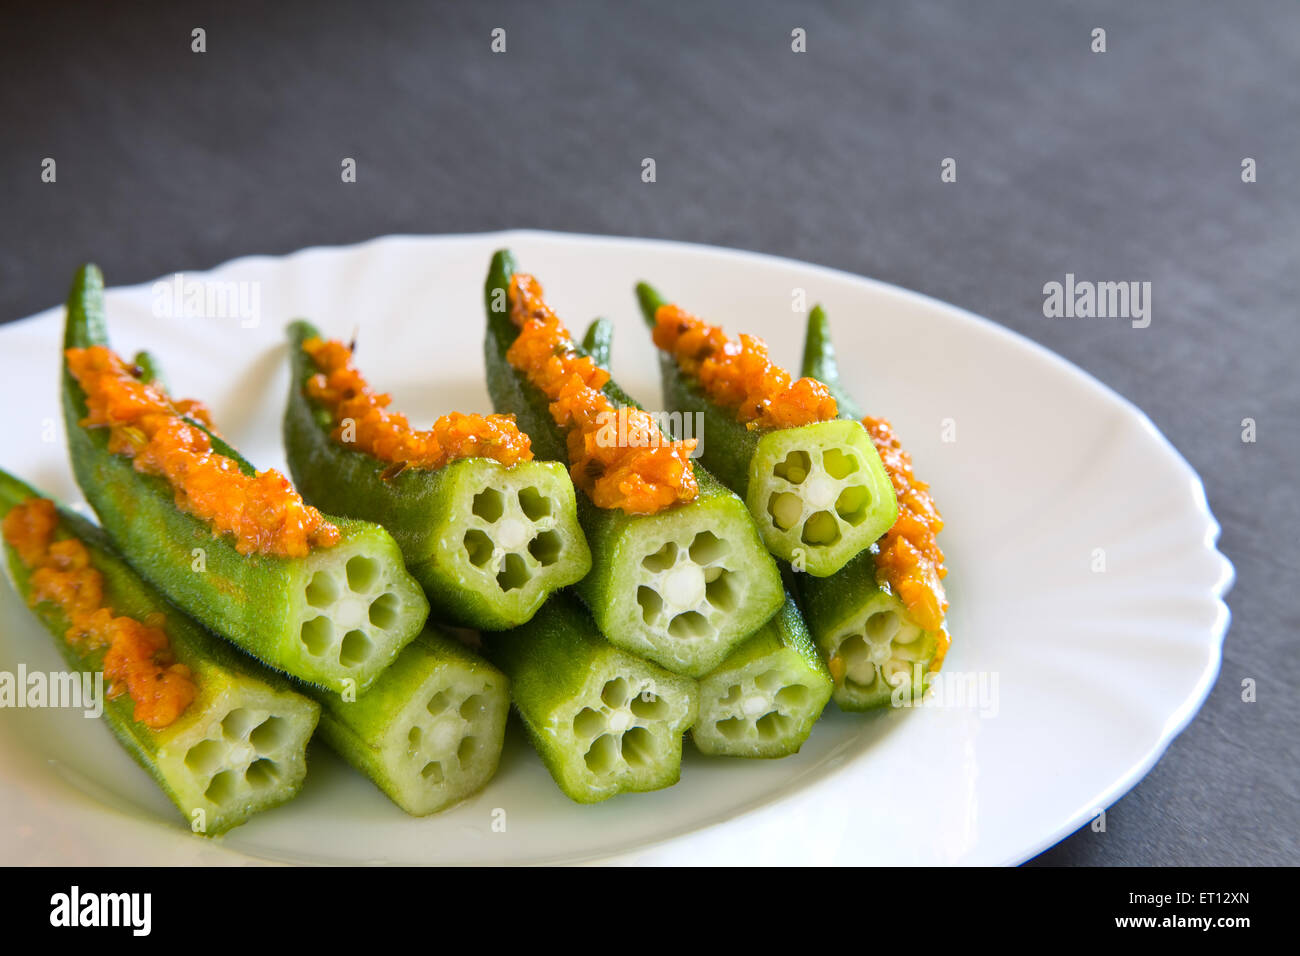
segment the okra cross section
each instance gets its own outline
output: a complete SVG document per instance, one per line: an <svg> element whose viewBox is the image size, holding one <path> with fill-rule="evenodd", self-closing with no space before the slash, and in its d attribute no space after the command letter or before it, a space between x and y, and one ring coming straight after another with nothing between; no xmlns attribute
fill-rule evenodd
<svg viewBox="0 0 1300 956"><path fill-rule="evenodd" d="M737 643L762 624L753 619L763 609L772 609L773 586L779 601L779 583L767 580L765 563L751 564L755 556L770 562L740 501L714 483L702 481L700 497L690 505L651 516L628 517L603 513L592 516L591 526L601 528L596 552L600 557L590 576L577 586L603 634L619 636L618 645L678 673L699 677L717 666Z"/></svg>
<svg viewBox="0 0 1300 956"><path fill-rule="evenodd" d="M590 551L577 519L575 493L567 471L556 462L527 460L506 464L484 457L461 458L434 468L401 468L334 439L332 417L305 393L315 367L302 344L319 336L316 328L301 320L289 326L292 378L284 422L285 444L291 475L306 500L327 512L375 522L385 528L398 543L410 574L421 583L437 620L467 627L496 630L526 622L552 591L580 580L590 568Z"/></svg>
<svg viewBox="0 0 1300 956"><path fill-rule="evenodd" d="M78 483L113 545L135 570L187 614L266 664L301 680L336 692L365 690L424 625L429 605L418 583L406 571L398 545L382 527L363 521L325 516L337 536L333 545L316 545L297 557L241 551L228 534L216 535L210 523L178 507L178 492L165 477L136 470L133 459L111 444L113 428L87 427L87 395L71 372L65 352L62 394L71 463ZM68 301L64 350L84 350L107 345L102 276L94 266L79 270ZM187 418L182 424L207 436L214 462L224 460L225 474L255 475L255 470L227 442ZM242 514L244 502L236 501L230 510Z"/></svg>
<svg viewBox="0 0 1300 956"><path fill-rule="evenodd" d="M842 711L864 711L890 706L895 699L910 700L923 694L925 678L938 651L938 632L924 630L913 619L900 599L885 585L877 582L873 553L865 552L830 579L801 578L798 584L806 620L834 680L834 700Z"/></svg>
<svg viewBox="0 0 1300 956"><path fill-rule="evenodd" d="M745 491L746 502L772 552L808 574L821 577L834 572L891 525L897 514L894 492L865 430L856 422L834 421L770 431L758 438L750 458Z"/></svg>
<svg viewBox="0 0 1300 956"><path fill-rule="evenodd" d="M701 462L724 483L743 498L768 550L801 571L818 577L832 574L889 528L897 516L895 496L888 477L866 431L859 422L831 420L778 428L739 421L736 409L716 403L692 377L684 373L673 353L660 351L660 367L665 401L670 410L700 417ZM636 289L645 321L653 329L657 324L656 316L666 301L650 286L641 282Z"/></svg>
<svg viewBox="0 0 1300 956"><path fill-rule="evenodd" d="M353 701L318 692L313 694L322 706L320 735L338 753L373 780L400 808L413 815L426 815L446 808L481 790L496 772L502 746L509 703L507 680L500 671L444 633L430 628L409 644L370 690Z"/></svg>
<svg viewBox="0 0 1300 956"><path fill-rule="evenodd" d="M679 780L683 735L697 717L699 697L696 683L619 649L604 639L582 605L562 593L551 598L531 621L517 629L488 636L490 656L510 677L512 699L533 744L561 791L579 803L595 803L620 793L648 791L672 785Z"/></svg>
<svg viewBox="0 0 1300 956"><path fill-rule="evenodd" d="M777 758L798 752L832 695L832 678L813 643L793 599L788 598L779 612L761 630L743 643L721 666L700 681L700 714L690 733L698 749L705 754L757 758Z"/></svg>
<svg viewBox="0 0 1300 956"><path fill-rule="evenodd" d="M103 606L118 616L155 624L165 632L170 657L187 669L196 694L173 721L157 729L137 720L132 697L125 693L110 694L103 704L103 720L128 753L155 779L195 833L218 836L254 814L292 799L300 789L306 770L305 748L320 715L316 703L292 690L284 678L264 668L193 623L173 607L114 552L102 532L73 512L58 509L57 539L75 539L85 547L90 564L101 580ZM104 671L107 649L69 640L70 621L66 613L49 600L38 600L31 609L54 639L60 653L73 672L91 674ZM38 493L10 475L0 471L0 519L22 504L40 499ZM33 591L32 573L13 546L5 542L6 566L18 594L31 603Z"/></svg>

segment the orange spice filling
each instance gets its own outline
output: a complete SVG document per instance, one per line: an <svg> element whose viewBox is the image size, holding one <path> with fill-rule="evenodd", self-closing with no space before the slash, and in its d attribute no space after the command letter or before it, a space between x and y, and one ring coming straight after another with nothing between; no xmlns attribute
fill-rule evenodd
<svg viewBox="0 0 1300 956"><path fill-rule="evenodd" d="M90 563L89 551L77 538L53 539L59 520L53 501L34 497L12 508L3 521L3 538L14 548L23 564L31 570L29 603L34 607L43 602L55 603L69 623L65 638L82 655L104 647L103 674L110 683L110 699L127 693L134 703L134 719L153 729L165 728L178 718L198 694L189 668L173 660L161 614L143 623L129 617L115 617L111 609L103 605L103 578Z"/></svg>
<svg viewBox="0 0 1300 956"><path fill-rule="evenodd" d="M929 491L929 485L915 477L910 454L903 449L888 420L866 416L863 421L895 490L898 503L898 518L878 542L879 551L875 559L877 571L900 598L917 624L925 630L938 632L938 648L931 664L932 670L938 670L951 642L943 623L948 605L941 580L948 574L936 536L943 526L943 520Z"/></svg>
<svg viewBox="0 0 1300 956"><path fill-rule="evenodd" d="M610 417L621 415L609 397L601 391L610 376L587 356L579 356L565 327L543 299L541 284L532 276L515 273L509 287L510 316L521 330L507 352L507 360L551 400L549 410L557 426L568 430L566 440L573 482L585 491L597 507L638 515L653 514L673 505L693 500L700 492L689 456L696 446L696 440L672 441L662 434L653 416L643 410L629 407L620 413L626 417L627 442L608 441Z"/></svg>
<svg viewBox="0 0 1300 956"><path fill-rule="evenodd" d="M231 534L239 554L255 553L284 558L306 556L314 546L329 547L340 541L340 531L304 502L284 475L275 470L262 471L253 476L243 474L233 459L213 452L208 434L186 421L181 409L196 415L195 403L174 404L159 386L139 381L117 355L103 345L66 351L69 370L85 392L89 415L80 423L84 426L110 428L109 451L131 457L136 471L165 478L174 490L177 508L211 524L214 535Z"/></svg>
<svg viewBox="0 0 1300 956"><path fill-rule="evenodd" d="M834 419L837 415L837 403L823 383L807 377L794 380L790 373L771 362L766 343L760 338L742 334L737 342L730 341L720 327L710 325L675 305L663 305L657 311L653 338L657 347L673 355L685 375L695 380L712 402L735 411L737 420L754 428L791 428Z"/></svg>
<svg viewBox="0 0 1300 956"><path fill-rule="evenodd" d="M373 391L352 361L352 349L338 341L313 338L303 343L303 348L320 370L307 381L307 395L329 411L335 424L332 439L402 468L437 469L454 460L465 458L491 458L507 466L532 459L529 437L518 429L512 415L480 415L453 413L438 418L431 430L412 430L405 415L387 410L392 396ZM347 421L351 421L351 435L345 434Z"/></svg>

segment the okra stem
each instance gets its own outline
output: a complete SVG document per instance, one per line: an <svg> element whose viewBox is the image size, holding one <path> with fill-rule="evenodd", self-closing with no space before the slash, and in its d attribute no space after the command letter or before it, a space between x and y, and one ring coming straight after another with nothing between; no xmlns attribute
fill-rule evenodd
<svg viewBox="0 0 1300 956"><path fill-rule="evenodd" d="M298 792L306 772L305 749L320 713L316 703L291 690L287 682L203 630L169 604L113 551L104 533L76 514L59 508L56 538L80 539L103 583L103 604L116 615L154 623L161 617L172 657L187 668L198 692L178 718L157 730L135 720L133 699L125 694L103 700L103 720L124 748L157 782L197 834L218 835L243 822L253 814L289 800ZM67 637L70 622L55 604L43 601L31 609L52 636L67 665L75 672L91 674L103 672L105 651L72 644ZM19 504L41 497L36 490L0 470L0 520ZM19 596L30 602L32 574L13 547L5 543L6 568Z"/></svg>
<svg viewBox="0 0 1300 956"><path fill-rule="evenodd" d="M801 374L818 380L827 386L837 403L839 417L860 422L864 414L851 395L841 386L837 357L830 334L829 322L823 307L817 303L809 314L804 349Z"/></svg>

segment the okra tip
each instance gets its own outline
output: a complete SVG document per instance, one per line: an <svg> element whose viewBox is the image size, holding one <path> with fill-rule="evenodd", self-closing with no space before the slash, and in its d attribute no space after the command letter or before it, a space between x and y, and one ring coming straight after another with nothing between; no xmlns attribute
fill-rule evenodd
<svg viewBox="0 0 1300 956"><path fill-rule="evenodd" d="M298 346L309 339L319 336L319 329L306 319L299 318L291 321L285 328L291 344Z"/></svg>
<svg viewBox="0 0 1300 956"><path fill-rule="evenodd" d="M636 293L643 317L647 325L653 328L656 322L655 315L660 306L667 304L662 295L648 283L643 281L636 284Z"/></svg>

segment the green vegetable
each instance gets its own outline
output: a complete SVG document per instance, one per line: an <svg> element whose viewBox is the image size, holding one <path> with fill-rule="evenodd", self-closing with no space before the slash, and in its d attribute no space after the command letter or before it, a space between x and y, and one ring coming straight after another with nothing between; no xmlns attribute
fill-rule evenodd
<svg viewBox="0 0 1300 956"><path fill-rule="evenodd" d="M736 420L735 411L713 403L693 380L684 375L672 354L659 351L665 402L671 410L702 417L702 461L721 481L743 497L771 552L800 570L819 577L833 573L892 526L898 511L892 486L868 434L859 422L833 421L781 429L752 428ZM646 323L653 329L657 309L667 303L649 284L639 283L636 290Z"/></svg>
<svg viewBox="0 0 1300 956"><path fill-rule="evenodd" d="M185 612L269 666L330 690L364 692L423 626L429 606L417 582L405 570L397 544L380 526L348 519L328 518L342 533L338 545L316 548L303 559L239 553L230 539L214 536L208 523L177 509L171 487L164 478L137 473L130 458L108 451L108 429L81 427L86 414L85 395L64 362L63 405L71 460L77 481L113 544L132 567ZM78 271L68 302L64 349L106 344L102 275L93 265ZM254 470L232 448L214 435L213 450L233 458L246 474Z"/></svg>
<svg viewBox="0 0 1300 956"><path fill-rule="evenodd" d="M287 682L195 625L174 608L113 552L102 532L76 514L60 508L56 539L77 538L86 546L92 565L103 578L103 603L116 614L145 622L160 614L174 659L189 668L198 695L173 723L156 731L135 720L133 699L126 694L103 701L103 720L125 749L153 777L196 832L217 836L257 813L295 797L306 773L305 748L320 715L318 705L288 688ZM71 671L86 674L103 672L104 649L86 651L65 639L70 623L57 605L43 601L31 609L51 635ZM40 493L0 470L0 517ZM6 566L17 593L30 603L31 571L6 542Z"/></svg>
<svg viewBox="0 0 1300 956"><path fill-rule="evenodd" d="M373 780L400 808L413 815L426 815L445 808L480 790L496 772L502 746L509 701L506 678L501 672L445 634L430 628L407 645L371 689L352 702L321 691L311 692L321 705L320 735L338 753Z"/></svg>
<svg viewBox="0 0 1300 956"><path fill-rule="evenodd" d="M736 646L775 614L784 597L780 576L741 500L696 463L699 497L652 515L635 516L595 507L585 493L578 494L578 515L592 552L592 572L573 588L590 610L600 631L615 645L684 675L699 677L717 667ZM518 332L508 314L507 291L515 266L509 251L495 254L486 284L487 326L485 353L489 391L498 411L514 412L520 426L531 436L536 455L568 463L565 436L552 420L545 395L507 362L506 351ZM615 406L640 407L611 381L603 389Z"/></svg>
<svg viewBox="0 0 1300 956"><path fill-rule="evenodd" d="M877 582L876 565L877 550L875 544L828 578L799 575L796 582L800 604L810 631L835 680L833 698L842 711L863 711L889 706L895 692L907 699L920 696L938 646L938 633L925 631L913 621L903 602L887 585ZM835 393L841 415L860 416L860 409L842 389L828 321L819 305L809 315L801 374L819 379Z"/></svg>
<svg viewBox="0 0 1300 956"><path fill-rule="evenodd" d="M608 318L596 318L589 326L582 343L583 350L590 356L597 366L607 371L611 369L611 362L613 331L613 324Z"/></svg>
<svg viewBox="0 0 1300 956"><path fill-rule="evenodd" d="M789 598L769 623L740 646L720 667L700 681L700 714L690 733L697 746L704 754L762 758L784 757L798 751L832 695L832 678L817 651L793 600Z"/></svg>
<svg viewBox="0 0 1300 956"><path fill-rule="evenodd" d="M670 786L679 780L683 734L696 718L699 703L696 683L616 648L601 636L586 610L568 595L556 594L525 626L488 636L489 654L511 680L511 697L533 745L562 791L577 803L594 803L620 793L648 791Z"/></svg>
<svg viewBox="0 0 1300 956"><path fill-rule="evenodd" d="M301 344L320 333L308 323L300 321L290 326L292 377L284 423L284 439L291 475L306 500L324 511L375 522L386 528L400 547L409 571L423 587L436 617L450 623L481 629L504 629L527 621L552 591L580 580L590 570L591 556L575 514L575 493L565 466L551 461L527 461L508 466L486 458L456 460L438 469L395 469L392 464L334 441L332 416L305 395L305 385L317 368Z"/></svg>

